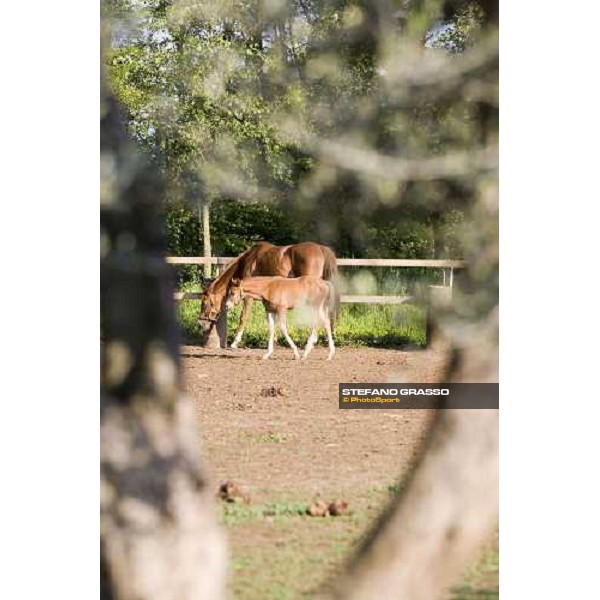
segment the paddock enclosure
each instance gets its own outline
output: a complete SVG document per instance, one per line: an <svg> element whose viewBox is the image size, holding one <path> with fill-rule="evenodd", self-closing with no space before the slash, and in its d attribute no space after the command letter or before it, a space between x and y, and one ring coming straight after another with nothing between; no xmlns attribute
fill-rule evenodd
<svg viewBox="0 0 600 600"><path fill-rule="evenodd" d="M352 307L350 323L346 317L350 316L346 308L338 316L336 344L348 345L398 347L409 345L425 345L427 341L427 316L432 310L451 301L455 272L464 268L464 261L448 259L393 259L389 258L367 259L337 258L338 274L336 286L340 295L341 307ZM231 342L229 329L236 328L239 321L239 312L229 313L222 312L217 322L206 336L195 330L196 312L200 310L198 302L202 298L200 283L185 286L185 290L178 290L174 296L179 305L179 315L185 338L203 338L202 345L214 348L226 348ZM183 266L187 268L214 264L217 276L234 257L168 257L166 261L176 268ZM253 335L249 335L254 327L247 331L241 343L253 336L256 347L257 339L266 335L266 327L256 326L256 319ZM295 312L291 311L292 339L306 343L304 327L293 332ZM253 313L256 317L257 306L255 302ZM369 314L364 309L371 307Z"/></svg>
<svg viewBox="0 0 600 600"><path fill-rule="evenodd" d="M291 348L280 344L268 362L261 360L264 348L205 348L198 345L183 345L181 351L185 390L193 398L202 446L212 467L213 489L225 482L234 482L246 499L240 503L221 503L221 522L227 530L231 560L230 587L232 599L269 600L311 596L323 581L336 574L404 482L412 465L421 450L435 415L432 410L402 410L340 411L338 407L338 384L342 382L436 382L444 379L449 361L449 348L440 342L421 349L338 346L334 360L325 363L327 347L317 346L306 362L293 360ZM456 587L448 591L449 600L498 597L498 537L490 537L481 554ZM341 275L356 269L416 268L437 270L439 282L433 293L451 295L455 269L462 268L462 261L382 259L338 259ZM347 304L397 307L412 299L408 295L388 294L342 294L341 302ZM348 513L338 517L309 517L305 511L318 499L328 502L338 499L348 502ZM209 261L220 271L232 258L168 258L170 264L204 264ZM200 300L198 292L176 292L179 301Z"/></svg>
<svg viewBox="0 0 600 600"><path fill-rule="evenodd" d="M221 521L227 531L231 558L230 588L233 599L268 600L311 597L315 589L343 566L343 560L353 550L403 483L428 434L435 412L430 410L338 410L338 384L342 382L433 382L443 380L449 361L449 347L436 342L425 350L339 347L333 361L325 363L326 347L316 347L307 361L293 360L290 348L278 347L269 361L261 361L263 349L210 349L188 344L181 347L184 388L194 401L202 447L211 465L214 490L225 481L235 482L248 502L221 504ZM490 536L479 559L465 572L462 582L448 592L448 599L498 598L498 538ZM348 513L339 517L309 517L305 512L316 498L329 502L339 498L348 503Z"/></svg>

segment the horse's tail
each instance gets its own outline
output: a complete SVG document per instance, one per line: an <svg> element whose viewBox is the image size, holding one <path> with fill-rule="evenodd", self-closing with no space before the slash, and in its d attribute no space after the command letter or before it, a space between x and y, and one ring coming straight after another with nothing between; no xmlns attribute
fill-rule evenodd
<svg viewBox="0 0 600 600"><path fill-rule="evenodd" d="M336 257L334 253L329 247L325 246L321 246L324 257L323 276L322 274L323 279L327 281L331 281L335 285L337 280L338 272L337 262Z"/></svg>
<svg viewBox="0 0 600 600"><path fill-rule="evenodd" d="M323 256L324 254L323 279L331 284L333 289L333 316L331 317L333 330L335 320L339 317L340 307L340 300L339 285L337 261L335 254L328 246L322 246Z"/></svg>

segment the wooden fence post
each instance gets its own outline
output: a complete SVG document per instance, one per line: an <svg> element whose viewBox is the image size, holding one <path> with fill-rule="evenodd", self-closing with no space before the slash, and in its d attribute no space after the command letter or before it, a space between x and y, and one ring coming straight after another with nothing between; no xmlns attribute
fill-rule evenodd
<svg viewBox="0 0 600 600"><path fill-rule="evenodd" d="M427 347L431 341L431 338L433 330L433 322L432 313L434 310L446 307L451 303L452 297L452 285L429 285L427 288L427 296L425 300L426 324L426 329L425 346Z"/></svg>

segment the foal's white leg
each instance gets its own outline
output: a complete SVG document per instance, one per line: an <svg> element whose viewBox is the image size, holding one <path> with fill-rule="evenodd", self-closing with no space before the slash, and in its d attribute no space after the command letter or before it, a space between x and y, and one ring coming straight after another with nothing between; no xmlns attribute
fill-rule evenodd
<svg viewBox="0 0 600 600"><path fill-rule="evenodd" d="M237 348L241 340L246 327L247 322L250 315L253 302L253 298L246 297L243 301L243 305L237 330L233 341L230 347L234 349Z"/></svg>
<svg viewBox="0 0 600 600"><path fill-rule="evenodd" d="M331 325L331 321L328 314L324 312L323 318L324 326L326 330L328 339L329 347L329 352L327 360L331 360L335 353L335 348L333 339L332 334Z"/></svg>
<svg viewBox="0 0 600 600"><path fill-rule="evenodd" d="M284 312L279 313L279 321L281 330L286 340L292 349L294 353L294 358L297 359L300 357L299 352L295 344L289 335L287 328L287 311L282 311Z"/></svg>
<svg viewBox="0 0 600 600"><path fill-rule="evenodd" d="M239 329L235 336L234 340L230 347L235 350L238 346L241 340L244 331L243 327L242 329Z"/></svg>
<svg viewBox="0 0 600 600"><path fill-rule="evenodd" d="M312 350L318 338L317 330L317 326L315 324L311 329L311 330L302 358L306 359L309 354Z"/></svg>
<svg viewBox="0 0 600 600"><path fill-rule="evenodd" d="M267 353L263 356L263 360L267 359L270 357L274 350L275 323L275 314L271 312L267 312L268 323L269 331L269 335L268 348Z"/></svg>

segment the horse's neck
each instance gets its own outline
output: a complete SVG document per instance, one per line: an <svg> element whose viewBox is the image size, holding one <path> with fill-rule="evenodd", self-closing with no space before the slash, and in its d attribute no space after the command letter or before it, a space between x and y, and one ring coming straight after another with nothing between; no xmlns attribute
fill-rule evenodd
<svg viewBox="0 0 600 600"><path fill-rule="evenodd" d="M243 290L245 294L255 298L264 298L268 287L271 282L271 278L252 278L244 281L243 284Z"/></svg>
<svg viewBox="0 0 600 600"><path fill-rule="evenodd" d="M231 262L224 270L214 281L212 284L212 292L217 294L224 293L228 286L231 280L234 276L238 267L239 257Z"/></svg>

